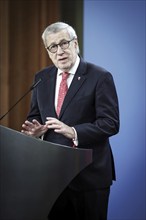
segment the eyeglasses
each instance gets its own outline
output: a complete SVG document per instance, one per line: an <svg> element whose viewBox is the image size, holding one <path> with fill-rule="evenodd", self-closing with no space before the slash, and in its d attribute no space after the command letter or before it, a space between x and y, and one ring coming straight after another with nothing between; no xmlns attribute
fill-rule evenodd
<svg viewBox="0 0 146 220"><path fill-rule="evenodd" d="M70 42L74 40L74 38L68 41L66 40L64 40L58 44L54 44L53 44L46 48L48 50L52 53L56 53L58 49L58 45L60 46L62 50L64 50L68 48L70 43Z"/></svg>

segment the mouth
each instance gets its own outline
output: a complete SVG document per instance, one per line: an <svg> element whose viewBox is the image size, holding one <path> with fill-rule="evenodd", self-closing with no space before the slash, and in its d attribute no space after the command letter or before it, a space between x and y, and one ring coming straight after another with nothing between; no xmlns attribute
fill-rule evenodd
<svg viewBox="0 0 146 220"><path fill-rule="evenodd" d="M60 62L62 62L67 61L68 58L66 57L65 58L61 58L57 60Z"/></svg>

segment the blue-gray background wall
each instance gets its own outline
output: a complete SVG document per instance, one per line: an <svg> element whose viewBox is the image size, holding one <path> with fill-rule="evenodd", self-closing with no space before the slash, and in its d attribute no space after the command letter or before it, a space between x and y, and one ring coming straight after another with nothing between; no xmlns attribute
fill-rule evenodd
<svg viewBox="0 0 146 220"><path fill-rule="evenodd" d="M83 57L87 60L103 67L110 71L114 78L119 98L121 127L119 134L111 138L111 142L114 156L117 174L117 180L112 187L111 192L108 217L109 220L145 220L146 195L145 186L146 182L145 145L145 63L145 1L139 0L135 1L125 0L121 0L114 1L110 0L106 1L94 0L84 0L84 32Z"/></svg>

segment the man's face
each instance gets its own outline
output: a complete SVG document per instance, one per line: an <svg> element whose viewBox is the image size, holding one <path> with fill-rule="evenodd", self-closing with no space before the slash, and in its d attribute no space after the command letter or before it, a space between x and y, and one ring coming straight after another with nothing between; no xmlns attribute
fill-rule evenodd
<svg viewBox="0 0 146 220"><path fill-rule="evenodd" d="M66 30L62 30L62 31L48 35L47 42L47 47L52 48L56 47L55 45L62 43L66 41L70 41L69 44L68 48L64 49L61 48L59 44L57 47L57 51L54 53L52 53L48 50L47 49L50 58L56 67L62 70L63 71L69 71L74 64L76 60L77 54L77 46L78 44L77 39L70 39L70 37L67 31Z"/></svg>

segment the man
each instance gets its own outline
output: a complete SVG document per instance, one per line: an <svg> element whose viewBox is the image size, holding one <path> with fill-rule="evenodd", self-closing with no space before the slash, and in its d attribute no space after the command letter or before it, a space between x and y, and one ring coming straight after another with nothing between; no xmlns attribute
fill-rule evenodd
<svg viewBox="0 0 146 220"><path fill-rule="evenodd" d="M54 64L38 72L35 77L35 81L41 79L41 83L35 88L32 95L31 108L27 120L22 126L23 128L22 132L28 135L36 137L43 136L44 140L73 147L93 149L93 162L76 176L56 201L49 215L50 220L64 219L65 220L107 220L108 203L110 191L110 187L115 177L114 163L111 149L109 141L109 137L118 133L119 129L119 118L118 101L114 82L111 74L104 69L93 64L84 61L79 55L79 49L77 37L75 30L67 24L62 22L57 22L47 27L42 36L44 44L50 58ZM60 85L64 84L61 88L63 94L69 87L64 99L60 93ZM61 78L66 77L63 82Z"/></svg>

